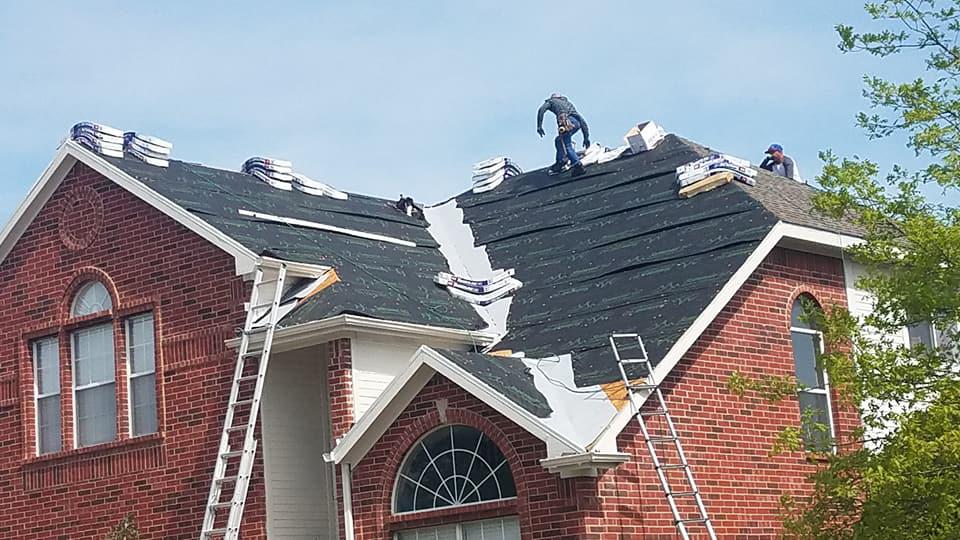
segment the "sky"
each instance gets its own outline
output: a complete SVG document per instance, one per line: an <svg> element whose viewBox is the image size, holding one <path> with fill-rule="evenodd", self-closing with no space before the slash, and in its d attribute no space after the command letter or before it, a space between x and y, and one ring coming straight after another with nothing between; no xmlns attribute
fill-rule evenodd
<svg viewBox="0 0 960 540"><path fill-rule="evenodd" d="M830 148L839 154L869 157L885 167L895 163L909 165L917 160L901 138L869 142L854 123L854 115L868 106L861 95L863 74L876 74L899 80L915 78L920 63L906 56L887 61L838 51L835 23L868 23L860 1L815 0L807 2L701 1L481 2L410 1L406 2L204 2L171 0L164 2L0 2L0 190L0 224L6 223L51 159L72 124L86 120L161 137L174 143L173 158L237 170L245 159L258 154L292 161L296 170L345 190L396 199L402 193L427 204L441 201L469 188L472 163L496 155L508 155L528 170L553 162L553 141L536 135L536 109L552 91L566 94L589 122L593 141L617 147L632 124L652 119L671 132L756 163L771 142L781 143L809 179L819 171L818 151ZM544 122L549 136L555 127L550 117Z"/></svg>

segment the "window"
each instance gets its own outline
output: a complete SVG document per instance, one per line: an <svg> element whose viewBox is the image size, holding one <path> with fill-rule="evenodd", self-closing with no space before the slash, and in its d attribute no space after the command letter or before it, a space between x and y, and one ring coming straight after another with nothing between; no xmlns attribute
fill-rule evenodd
<svg viewBox="0 0 960 540"><path fill-rule="evenodd" d="M804 295L797 299L793 305L791 317L791 336L797 381L801 387L798 394L801 416L803 420L803 440L807 451L827 451L831 449L834 435L828 377L819 362L819 356L822 352L822 334L803 318L804 302L815 303L811 297Z"/></svg>
<svg viewBox="0 0 960 540"><path fill-rule="evenodd" d="M108 323L75 331L72 335L72 342L76 427L76 446L86 446L115 440L117 419L115 384L115 367L113 329L112 324Z"/></svg>
<svg viewBox="0 0 960 540"><path fill-rule="evenodd" d="M154 326L152 313L129 318L126 322L126 335L129 383L129 405L131 417L131 435L136 436L157 432L156 387L155 372Z"/></svg>
<svg viewBox="0 0 960 540"><path fill-rule="evenodd" d="M928 322L921 322L907 327L909 343L907 344L911 347L921 345L931 350L936 348L936 337L933 326Z"/></svg>
<svg viewBox="0 0 960 540"><path fill-rule="evenodd" d="M57 338L47 338L33 342L34 373L37 422L37 445L39 454L61 451L60 372L58 342Z"/></svg>
<svg viewBox="0 0 960 540"><path fill-rule="evenodd" d="M394 511L400 513L466 505L511 498L517 496L513 478L505 458L495 443L480 431L467 426L458 425L440 428L424 438L412 448L401 467L395 490Z"/></svg>
<svg viewBox="0 0 960 540"><path fill-rule="evenodd" d="M103 284L97 281L90 281L81 287L74 299L71 310L71 316L78 317L108 311L112 308L112 301L109 293Z"/></svg>
<svg viewBox="0 0 960 540"><path fill-rule="evenodd" d="M395 536L395 540L520 540L519 522L516 516L509 517L419 529L398 532Z"/></svg>

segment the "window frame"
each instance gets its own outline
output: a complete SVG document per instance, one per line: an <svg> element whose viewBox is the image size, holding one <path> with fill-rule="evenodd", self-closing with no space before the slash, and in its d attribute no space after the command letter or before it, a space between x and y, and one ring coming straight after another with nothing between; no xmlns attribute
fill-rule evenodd
<svg viewBox="0 0 960 540"><path fill-rule="evenodd" d="M495 473L502 466L506 465L516 492L516 481L509 460L497 443L482 430L467 424L445 424L430 430L417 439L415 443L409 446L403 456L396 471L391 492L390 507L392 516L406 516L439 511L454 511L479 505L503 503L517 500L517 494L512 496L461 504L452 504L444 506L437 506L417 510L399 511L397 501L398 489L403 473L404 466L418 448L424 445L424 441L436 432L443 430L451 430L451 446L453 450L453 437L452 428L460 426L470 429L481 435L476 446L473 451L475 455L484 439L489 441L503 457L503 462L497 466L491 468L490 476L495 477ZM431 457L428 467L435 462L429 450L425 450L426 454ZM486 479L474 488L478 493L480 486L486 483ZM414 481L408 477L408 481Z"/></svg>
<svg viewBox="0 0 960 540"><path fill-rule="evenodd" d="M834 414L828 372L819 365L819 356L825 353L824 341L822 331L812 328L794 326L792 313L795 305L802 302L805 297L813 302L817 302L814 298L806 293L795 298L791 308L790 332L791 336L791 351L794 363L794 375L797 376L797 352L793 346L792 339L793 332L813 336L816 342L814 365L823 382L823 388L806 388L797 390L798 395L802 393L826 396L828 424L831 443L831 452L836 452L836 439ZM804 411L801 407L800 413L802 424ZM804 447L806 452L814 452L813 450L809 450Z"/></svg>
<svg viewBox="0 0 960 540"><path fill-rule="evenodd" d="M113 311L113 299L108 288L99 279L93 279L83 282L76 291L71 302L69 314L70 318L75 318L91 316L100 313L105 313ZM78 302L83 298L81 297L95 287L99 287L106 295L106 304L105 309L83 313L78 313ZM104 307L102 303L100 307Z"/></svg>
<svg viewBox="0 0 960 540"><path fill-rule="evenodd" d="M129 316L123 319L126 370L128 429L128 436L132 438L151 435L160 432L159 396L157 391L156 368L156 319L152 311L148 311ZM154 409L156 430L146 433L136 434L134 407L133 380L150 375L154 376ZM150 337L153 348L153 368L147 372L134 373L133 368L132 342L133 324L136 320L150 318Z"/></svg>
<svg viewBox="0 0 960 540"><path fill-rule="evenodd" d="M400 535L405 533L434 530L446 527L455 527L456 540L464 540L465 536L463 528L466 525L491 521L500 521L502 531L502 523L508 520L514 520L517 525L518 534L521 528L520 517L516 514L511 514L502 516L477 520L459 521L455 523L447 523L431 526L396 530L391 536L391 540L400 540Z"/></svg>
<svg viewBox="0 0 960 540"><path fill-rule="evenodd" d="M34 423L36 455L40 456L59 452L63 450L63 391L60 379L62 374L59 350L60 340L58 334L34 339L30 342L33 368ZM47 452L42 452L42 431L40 419L40 401L55 396L59 397L57 410L59 419L58 437L59 441L58 449ZM57 371L57 392L41 395L39 384L40 378L38 374L40 358L40 344L45 341L52 342L57 353L56 367Z"/></svg>
<svg viewBox="0 0 960 540"><path fill-rule="evenodd" d="M120 432L118 428L120 412L116 407L117 396L119 387L116 375L117 362L116 353L116 335L113 318L109 321L73 329L69 332L72 382L71 387L73 410L72 418L73 422L73 449L88 448L103 444L108 444L120 440ZM79 403L77 399L77 392L99 388L112 384L114 388L113 396L114 400L114 439L107 441L102 441L86 445L82 445L80 441L80 430ZM78 334L99 327L109 327L111 335L110 343L112 347L113 363L112 361L113 373L112 380L82 385L77 384L77 371L76 367L77 353L76 338Z"/></svg>

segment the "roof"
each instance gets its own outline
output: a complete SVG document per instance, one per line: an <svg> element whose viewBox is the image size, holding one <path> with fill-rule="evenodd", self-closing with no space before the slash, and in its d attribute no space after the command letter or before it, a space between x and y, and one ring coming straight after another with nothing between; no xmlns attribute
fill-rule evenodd
<svg viewBox="0 0 960 540"><path fill-rule="evenodd" d="M452 298L446 291L432 284L432 276L448 267L435 242L427 231L427 223L397 211L389 200L354 194L344 201L276 189L247 174L173 160L166 169L128 158L104 158L124 172L259 255L268 255L285 260L333 266L341 280L285 316L280 326L290 326L343 314L355 314L396 321L473 330L483 328L485 323L470 306ZM304 220L393 238L414 243L415 247L253 218L240 215L240 210Z"/></svg>

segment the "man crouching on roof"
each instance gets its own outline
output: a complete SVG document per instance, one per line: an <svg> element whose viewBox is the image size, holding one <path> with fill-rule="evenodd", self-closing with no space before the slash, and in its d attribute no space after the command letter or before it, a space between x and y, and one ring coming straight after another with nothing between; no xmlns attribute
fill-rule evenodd
<svg viewBox="0 0 960 540"><path fill-rule="evenodd" d="M558 129L558 134L555 140L556 152L556 163L548 169L551 174L561 173L565 164L568 159L572 166L572 176L582 175L585 171L578 156L572 141L573 135L580 129L583 133L583 148L588 148L590 144L589 137L589 129L587 123L568 99L558 93L553 93L539 108L537 118L537 132L542 138L545 134L542 125L544 115L547 110L555 113Z"/></svg>

